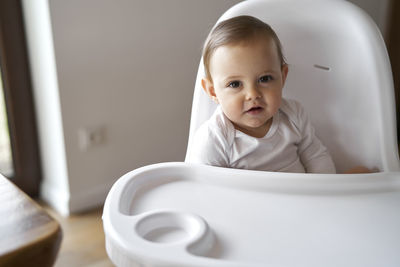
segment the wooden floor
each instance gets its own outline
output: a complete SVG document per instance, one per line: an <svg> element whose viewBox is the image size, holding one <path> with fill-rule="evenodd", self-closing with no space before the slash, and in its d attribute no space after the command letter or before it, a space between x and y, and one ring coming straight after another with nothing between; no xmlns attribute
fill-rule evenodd
<svg viewBox="0 0 400 267"><path fill-rule="evenodd" d="M110 260L109 260L105 250L104 235L101 218L102 210L101 208L85 213L71 216L69 217L63 217L45 205L43 205L45 208L61 225L63 233L63 238L61 246L55 265L55 267L68 267L72 266L77 267L81 266L90 267L109 267L114 266Z"/></svg>

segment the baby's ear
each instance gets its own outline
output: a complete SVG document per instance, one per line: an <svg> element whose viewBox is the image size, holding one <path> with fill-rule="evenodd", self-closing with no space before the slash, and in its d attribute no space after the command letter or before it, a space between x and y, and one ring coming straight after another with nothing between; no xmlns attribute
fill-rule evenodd
<svg viewBox="0 0 400 267"><path fill-rule="evenodd" d="M215 93L215 89L211 80L207 78L203 78L201 82L202 86L204 90L211 99L218 104L219 103L217 97Z"/></svg>

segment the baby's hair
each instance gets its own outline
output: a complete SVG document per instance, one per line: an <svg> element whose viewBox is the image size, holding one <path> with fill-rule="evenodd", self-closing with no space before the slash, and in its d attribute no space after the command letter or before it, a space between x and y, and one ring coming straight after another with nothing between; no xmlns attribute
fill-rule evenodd
<svg viewBox="0 0 400 267"><path fill-rule="evenodd" d="M250 16L238 16L221 22L211 31L206 40L203 50L203 61L206 77L211 79L210 68L210 61L213 54L217 48L226 45L232 45L240 43L240 42L249 41L262 37L272 38L276 46L279 58L282 66L286 64L282 49L281 43L274 30L269 25L254 17Z"/></svg>

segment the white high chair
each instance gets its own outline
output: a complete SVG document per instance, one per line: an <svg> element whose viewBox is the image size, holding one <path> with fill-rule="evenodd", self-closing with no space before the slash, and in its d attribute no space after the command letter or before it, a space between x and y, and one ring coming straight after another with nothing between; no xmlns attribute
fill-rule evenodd
<svg viewBox="0 0 400 267"><path fill-rule="evenodd" d="M384 43L375 24L362 10L343 0L249 0L236 5L225 13L220 20L240 15L252 15L270 24L281 40L289 67L289 73L283 97L298 99L308 112L319 137L330 151L339 172L360 164L372 168L377 166L382 172L369 174L293 174L231 169L182 163L165 163L147 166L128 173L119 179L110 190L104 206L103 221L108 255L117 266L287 266L400 267L400 172L395 127L395 103L390 65ZM195 130L212 114L215 107L200 87L203 70L201 61L194 96L188 150Z"/></svg>

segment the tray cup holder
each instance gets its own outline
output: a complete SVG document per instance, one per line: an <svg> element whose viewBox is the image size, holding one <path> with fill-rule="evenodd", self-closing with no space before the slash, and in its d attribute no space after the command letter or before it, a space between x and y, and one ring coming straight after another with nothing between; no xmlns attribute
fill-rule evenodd
<svg viewBox="0 0 400 267"><path fill-rule="evenodd" d="M178 243L190 243L195 242L205 235L209 229L205 221L200 217L192 214L167 211L162 211L160 212L154 212L145 215L136 223L136 233L142 238L150 242L167 244Z"/></svg>

